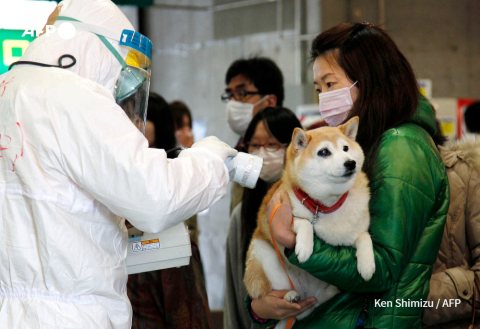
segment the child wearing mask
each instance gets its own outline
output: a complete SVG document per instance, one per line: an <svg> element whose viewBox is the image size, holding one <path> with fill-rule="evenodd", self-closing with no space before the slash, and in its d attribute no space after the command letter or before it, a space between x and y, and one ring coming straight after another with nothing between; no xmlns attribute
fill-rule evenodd
<svg viewBox="0 0 480 329"><path fill-rule="evenodd" d="M251 121L245 133L243 145L244 151L262 157L264 162L257 185L254 189L244 189L242 200L235 208L232 213L226 248L226 290L224 314L224 328L249 328L253 326L244 305L244 299L247 293L243 280L244 275L246 254L252 234L256 227L257 213L264 197L271 186L281 178L284 166L285 151L290 142L293 131L296 127L301 128L301 124L292 111L282 107L268 107L258 112Z"/></svg>

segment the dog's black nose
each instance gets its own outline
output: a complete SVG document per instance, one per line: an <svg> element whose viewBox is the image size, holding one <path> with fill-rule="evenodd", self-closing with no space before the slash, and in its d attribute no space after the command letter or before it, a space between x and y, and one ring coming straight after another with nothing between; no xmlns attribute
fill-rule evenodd
<svg viewBox="0 0 480 329"><path fill-rule="evenodd" d="M356 162L353 160L349 160L345 162L344 165L348 170L352 170L355 169L356 165Z"/></svg>

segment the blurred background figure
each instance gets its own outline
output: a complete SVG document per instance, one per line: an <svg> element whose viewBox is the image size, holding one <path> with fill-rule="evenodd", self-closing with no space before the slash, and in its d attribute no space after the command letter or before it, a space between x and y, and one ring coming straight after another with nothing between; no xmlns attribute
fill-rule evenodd
<svg viewBox="0 0 480 329"><path fill-rule="evenodd" d="M480 139L479 137L480 133L480 101L477 101L466 108L464 115L464 119L467 130L467 135L476 140L476 139Z"/></svg>
<svg viewBox="0 0 480 329"><path fill-rule="evenodd" d="M272 185L280 179L284 167L285 151L290 143L294 128L302 128L300 122L291 110L281 107L268 107L258 112L251 121L246 131L243 141L242 150L261 157L265 160L255 189L243 189L242 200L235 208L231 216L230 226L227 240L226 253L226 287L224 317L224 328L254 328L246 310L244 300L247 294L243 280L244 276L246 254L253 233L257 225L257 213L265 195Z"/></svg>
<svg viewBox="0 0 480 329"><path fill-rule="evenodd" d="M175 136L177 140L179 145L185 147L189 148L193 144L194 140L192 129L192 119L191 112L187 106L181 101L177 100L170 103L170 108L173 116L175 127Z"/></svg>
<svg viewBox="0 0 480 329"><path fill-rule="evenodd" d="M192 254L189 265L181 267L129 275L127 286L128 296L132 304L133 314L132 329L140 329L153 328L157 329L170 328L181 329L202 328L211 328L211 319L206 290L203 270L198 245L198 232L196 224L196 215L187 221L191 236L191 242ZM163 149L167 151L175 148L177 143L175 137L174 118L166 101L158 94L150 93L148 105L146 128L145 134L151 148ZM168 158L175 158L178 152L168 152Z"/></svg>
<svg viewBox="0 0 480 329"><path fill-rule="evenodd" d="M176 147L176 143L173 116L168 104L166 102L163 97L155 93L150 93L148 102L147 119L145 127L145 135L149 143L149 148L159 148L168 151ZM175 158L175 155L167 154L168 158Z"/></svg>

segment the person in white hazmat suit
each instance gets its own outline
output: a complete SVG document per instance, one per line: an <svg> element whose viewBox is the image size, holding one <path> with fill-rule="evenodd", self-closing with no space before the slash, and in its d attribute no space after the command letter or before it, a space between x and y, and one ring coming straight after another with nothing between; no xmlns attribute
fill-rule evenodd
<svg viewBox="0 0 480 329"><path fill-rule="evenodd" d="M77 30L71 39L65 41L58 34L42 35L32 42L21 60L34 63L15 66L0 78L4 82L0 91L0 328L125 329L131 326L132 311L126 292L127 275L125 262L128 240L123 218L127 218L136 227L147 232L162 231L208 207L224 195L229 180L225 160L238 153L214 137L209 137L196 143L174 160L167 160L165 151L147 147L149 143L114 100L115 86L122 68L120 62L95 33ZM60 15L121 34L124 29L134 30L129 21L110 0L64 0ZM37 63L55 65L64 53L77 59L73 66L65 64L71 59L65 58L62 67L39 67ZM128 52L116 40L106 39L125 60Z"/></svg>

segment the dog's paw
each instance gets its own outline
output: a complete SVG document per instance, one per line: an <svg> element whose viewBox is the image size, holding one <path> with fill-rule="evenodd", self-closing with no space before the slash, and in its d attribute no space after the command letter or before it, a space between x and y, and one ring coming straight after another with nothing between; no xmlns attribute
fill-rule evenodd
<svg viewBox="0 0 480 329"><path fill-rule="evenodd" d="M357 267L358 271L364 280L366 281L370 280L373 275L375 271L375 264L374 257L357 257Z"/></svg>
<svg viewBox="0 0 480 329"><path fill-rule="evenodd" d="M362 277L366 281L370 280L373 275L375 271L375 261L372 241L370 235L366 232L361 232L357 238L355 243L357 251L356 253L357 263L357 267L358 271Z"/></svg>
<svg viewBox="0 0 480 329"><path fill-rule="evenodd" d="M296 291L292 290L290 291L284 295L283 299L284 299L290 302L291 303L296 303L300 302L301 298L299 294Z"/></svg>
<svg viewBox="0 0 480 329"><path fill-rule="evenodd" d="M313 247L314 243L313 238L299 240L297 236L297 239L295 249L295 253L299 262L303 263L308 260L311 255L313 251Z"/></svg>

